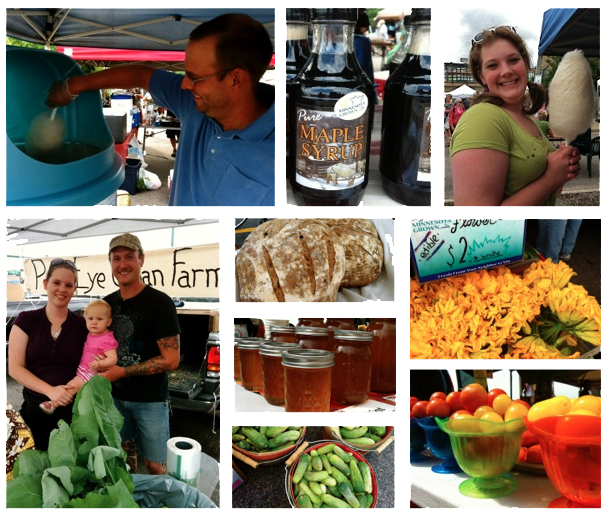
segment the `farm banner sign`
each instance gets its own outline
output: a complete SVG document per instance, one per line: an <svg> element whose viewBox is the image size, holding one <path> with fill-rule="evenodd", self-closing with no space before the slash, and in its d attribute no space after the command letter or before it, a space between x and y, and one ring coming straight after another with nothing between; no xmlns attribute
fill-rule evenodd
<svg viewBox="0 0 608 515"><path fill-rule="evenodd" d="M219 245L205 245L207 246L182 247L146 252L141 274L144 283L152 286L171 296L184 297L205 297L218 298L220 270L219 261ZM116 290L118 286L112 274L110 263L107 255L65 257L63 258L74 261L78 270L78 295L104 296ZM31 293L45 293L43 281L53 258L25 259L25 287Z"/></svg>

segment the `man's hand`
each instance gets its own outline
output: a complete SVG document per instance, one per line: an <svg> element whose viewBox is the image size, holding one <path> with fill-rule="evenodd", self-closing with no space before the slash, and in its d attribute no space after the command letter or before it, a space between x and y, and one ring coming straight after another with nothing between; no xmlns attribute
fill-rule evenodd
<svg viewBox="0 0 608 515"><path fill-rule="evenodd" d="M106 371L99 374L103 377L107 378L109 381L114 382L123 378L126 377L125 368L115 365L106 370Z"/></svg>
<svg viewBox="0 0 608 515"><path fill-rule="evenodd" d="M67 105L77 98L78 95L74 95L68 90L67 80L63 81L57 81L52 83L46 103L49 108L54 109L52 108L62 107Z"/></svg>

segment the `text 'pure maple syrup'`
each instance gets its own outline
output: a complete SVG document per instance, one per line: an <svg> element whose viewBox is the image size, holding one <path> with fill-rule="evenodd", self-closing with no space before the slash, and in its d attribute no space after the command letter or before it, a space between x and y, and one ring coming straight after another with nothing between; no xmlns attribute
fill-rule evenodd
<svg viewBox="0 0 608 515"><path fill-rule="evenodd" d="M381 149L379 166L382 178L383 189L393 199L403 204L421 206L430 205L431 198L430 167L431 146L430 137L431 124L430 111L431 98L430 9L413 9L411 14L412 38L408 53L394 73L389 76L384 91Z"/></svg>
<svg viewBox="0 0 608 515"><path fill-rule="evenodd" d="M288 174L297 205L359 205L367 185L369 172L369 156L375 97L373 85L359 65L354 50L354 28L357 17L357 9L312 9L313 46L311 56L300 72L289 85L289 151Z"/></svg>

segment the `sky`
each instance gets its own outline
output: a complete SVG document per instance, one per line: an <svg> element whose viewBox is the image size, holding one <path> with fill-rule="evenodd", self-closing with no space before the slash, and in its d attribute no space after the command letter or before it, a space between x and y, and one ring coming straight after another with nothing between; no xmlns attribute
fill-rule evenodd
<svg viewBox="0 0 608 515"><path fill-rule="evenodd" d="M443 44L442 49L444 53L443 62L460 62L461 58L467 58L471 45L471 38L484 29L500 25L510 25L515 27L518 34L523 37L532 56L534 66L538 55L538 45L542 26L543 14L548 8L546 4L540 7L533 2L528 2L525 9L513 9L512 4L506 0L504 9L497 8L485 9L463 9L453 8L449 16L436 17L433 21L437 20L440 25L441 34L448 35L450 44Z"/></svg>

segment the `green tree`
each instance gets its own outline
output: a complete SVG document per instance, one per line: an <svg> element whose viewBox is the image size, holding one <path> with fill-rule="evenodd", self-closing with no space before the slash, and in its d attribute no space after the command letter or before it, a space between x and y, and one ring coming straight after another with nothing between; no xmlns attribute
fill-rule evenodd
<svg viewBox="0 0 608 515"><path fill-rule="evenodd" d="M542 84L546 87L548 87L562 59L562 56L552 56L547 58L547 68L543 71ZM586 57L590 65L594 83L596 86L600 76L600 57Z"/></svg>

